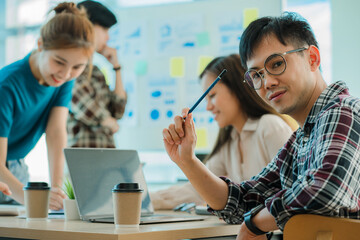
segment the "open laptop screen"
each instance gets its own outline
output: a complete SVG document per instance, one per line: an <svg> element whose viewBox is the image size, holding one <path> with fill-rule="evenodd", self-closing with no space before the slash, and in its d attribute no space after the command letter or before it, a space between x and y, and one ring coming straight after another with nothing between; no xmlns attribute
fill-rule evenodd
<svg viewBox="0 0 360 240"><path fill-rule="evenodd" d="M144 190L142 202L142 215L149 215L153 213L153 209L137 151L133 150L105 149L79 148L66 148L64 151L69 171L78 205L81 218L85 220L94 217L104 217L113 216L112 188L117 184L121 182L138 182Z"/></svg>

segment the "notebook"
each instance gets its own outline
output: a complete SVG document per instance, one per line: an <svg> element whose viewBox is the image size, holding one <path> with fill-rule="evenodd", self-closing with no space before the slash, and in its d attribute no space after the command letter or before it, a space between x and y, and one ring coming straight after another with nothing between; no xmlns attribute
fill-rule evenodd
<svg viewBox="0 0 360 240"><path fill-rule="evenodd" d="M113 211L112 188L117 184L121 182L138 182L144 190L142 197L141 219L139 224L187 221L192 221L203 220L207 217L202 216L184 215L163 215L154 214L153 208L137 151L133 150L105 149L95 148L65 148L64 152L74 190L75 198L77 202L81 219L93 222L114 222L113 215Z"/></svg>
<svg viewBox="0 0 360 240"><path fill-rule="evenodd" d="M25 207L22 205L3 204L0 204L0 216L16 216L20 215L25 214Z"/></svg>

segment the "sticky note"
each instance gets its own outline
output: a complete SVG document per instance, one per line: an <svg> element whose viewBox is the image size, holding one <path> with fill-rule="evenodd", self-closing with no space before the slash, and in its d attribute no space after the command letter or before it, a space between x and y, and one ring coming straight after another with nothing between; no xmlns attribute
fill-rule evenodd
<svg viewBox="0 0 360 240"><path fill-rule="evenodd" d="M185 61L184 57L172 57L170 60L170 76L173 77L184 77Z"/></svg>
<svg viewBox="0 0 360 240"><path fill-rule="evenodd" d="M243 28L245 28L253 21L257 19L259 15L259 11L258 8L246 8L248 9L244 9L243 14Z"/></svg>
<svg viewBox="0 0 360 240"><path fill-rule="evenodd" d="M208 132L207 128L198 128L197 130L196 128L197 139L196 148L204 148L208 147Z"/></svg>
<svg viewBox="0 0 360 240"><path fill-rule="evenodd" d="M203 33L198 33L196 37L197 37L197 45L200 47L206 46L210 44L210 40L209 33L207 32L201 32Z"/></svg>
<svg viewBox="0 0 360 240"><path fill-rule="evenodd" d="M103 73L107 86L108 85L110 85L108 73L108 70L104 67L99 70Z"/></svg>
<svg viewBox="0 0 360 240"><path fill-rule="evenodd" d="M136 60L135 67L135 73L137 76L141 76L146 74L147 72L147 65L148 67L147 61L143 60L138 60L137 62Z"/></svg>
<svg viewBox="0 0 360 240"><path fill-rule="evenodd" d="M214 57L210 56L200 56L198 62L198 76L199 76L208 64L212 61Z"/></svg>

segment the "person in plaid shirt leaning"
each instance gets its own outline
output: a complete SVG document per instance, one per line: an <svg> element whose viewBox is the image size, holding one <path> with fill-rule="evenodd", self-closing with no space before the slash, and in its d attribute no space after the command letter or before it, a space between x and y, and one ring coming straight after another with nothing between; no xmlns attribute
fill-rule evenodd
<svg viewBox="0 0 360 240"><path fill-rule="evenodd" d="M283 230L287 221L296 214L311 214L356 219L360 219L360 151L359 147L360 135L360 100L350 95L345 83L340 81L327 86L320 72L320 55L318 45L311 28L305 19L295 13L286 13L279 17L263 17L251 23L243 33L240 44L240 54L244 67L248 70L245 74L245 82L255 89L260 96L280 113L288 114L296 120L300 127L290 138L277 155L260 173L249 180L238 184L225 177L218 178L207 169L195 156L196 133L192 114L187 114L188 108L184 109L181 116L176 116L173 124L163 130L164 144L167 152L171 158L184 172L192 184L209 206L209 210L228 223L235 224L241 223L237 239L266 239L265 233L278 229Z"/></svg>
<svg viewBox="0 0 360 240"><path fill-rule="evenodd" d="M124 114L127 98L120 72L121 68L118 59L117 50L108 46L109 35L108 30L117 23L116 17L110 10L100 3L95 1L86 0L77 4L78 9L84 8L90 21L91 21L94 27L96 44L96 52L105 57L113 66L115 73L115 89L111 91L105 80L105 76L95 64L92 69L86 68L83 74L77 78L73 90L72 102L67 123L68 135L68 146L73 147L108 148L115 148L115 142L113 136L119 129L118 121ZM91 71L91 78L87 77Z"/></svg>

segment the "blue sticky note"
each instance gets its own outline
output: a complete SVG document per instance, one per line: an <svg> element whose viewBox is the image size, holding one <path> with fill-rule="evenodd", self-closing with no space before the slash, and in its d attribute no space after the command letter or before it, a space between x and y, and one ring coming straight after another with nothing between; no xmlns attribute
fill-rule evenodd
<svg viewBox="0 0 360 240"><path fill-rule="evenodd" d="M136 60L135 67L135 74L139 76L145 75L147 72L147 61L143 60L138 60L137 62Z"/></svg>
<svg viewBox="0 0 360 240"><path fill-rule="evenodd" d="M197 42L199 47L206 46L210 44L210 40L209 33L207 32L201 32L203 33L198 33L197 36Z"/></svg>

